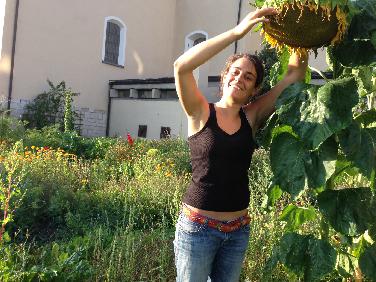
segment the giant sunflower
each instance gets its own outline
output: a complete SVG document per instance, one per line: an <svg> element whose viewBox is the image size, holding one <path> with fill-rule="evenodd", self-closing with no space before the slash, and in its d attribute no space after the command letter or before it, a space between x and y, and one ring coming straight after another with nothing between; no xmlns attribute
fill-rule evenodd
<svg viewBox="0 0 376 282"><path fill-rule="evenodd" d="M263 28L262 32L265 36L265 40L272 46L281 49L286 46L291 50L299 52L311 49L316 50L321 47L333 45L337 43L342 39L348 25L347 13L348 9L347 4L347 0L267 0L261 1L264 6L276 8L279 12L276 16L269 16L269 22L263 24Z"/></svg>

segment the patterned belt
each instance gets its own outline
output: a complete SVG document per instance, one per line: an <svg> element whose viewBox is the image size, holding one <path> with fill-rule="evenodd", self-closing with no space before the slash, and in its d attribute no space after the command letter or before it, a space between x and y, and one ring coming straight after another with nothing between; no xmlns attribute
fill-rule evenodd
<svg viewBox="0 0 376 282"><path fill-rule="evenodd" d="M200 224L206 224L210 227L226 233L235 231L239 229L241 227L250 223L251 219L248 214L240 217L235 220L231 221L222 221L210 218L202 215L192 210L188 207L184 204L182 210L183 212L191 221L196 222Z"/></svg>

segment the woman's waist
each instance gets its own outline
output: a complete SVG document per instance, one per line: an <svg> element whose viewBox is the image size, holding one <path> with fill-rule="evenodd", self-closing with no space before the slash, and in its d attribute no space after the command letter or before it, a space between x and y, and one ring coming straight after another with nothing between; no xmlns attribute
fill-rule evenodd
<svg viewBox="0 0 376 282"><path fill-rule="evenodd" d="M232 221L237 219L248 215L248 210L246 209L241 210L237 211L223 211L225 212L219 211L212 211L196 208L187 204L183 202L183 209L186 208L193 212L204 216L210 218L222 221Z"/></svg>

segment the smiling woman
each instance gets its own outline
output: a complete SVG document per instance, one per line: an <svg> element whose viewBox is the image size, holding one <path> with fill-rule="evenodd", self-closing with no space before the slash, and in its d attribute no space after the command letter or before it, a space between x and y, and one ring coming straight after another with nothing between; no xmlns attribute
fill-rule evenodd
<svg viewBox="0 0 376 282"><path fill-rule="evenodd" d="M248 54L234 54L227 59L224 69L221 73L220 88L220 97L223 93L224 84L232 83L234 85L240 86L244 88L246 86L245 83L249 84L252 80L254 88L258 89L263 80L264 76L264 68L261 61L257 56ZM233 76L238 83L233 83L231 77ZM244 83L242 80L241 75L244 75ZM250 98L251 98L257 93L252 93Z"/></svg>
<svg viewBox="0 0 376 282"><path fill-rule="evenodd" d="M174 245L177 274L177 281L207 281L208 277L213 281L238 281L248 241L250 218L247 211L250 196L249 189L248 171L253 153L257 146L254 136L261 123L274 111L275 101L282 91L291 84L304 79L308 59L306 54L299 56L294 53L290 58L287 75L266 95L264 95L249 104L250 99L258 92L262 82L264 69L259 59L255 56L247 54L237 54L229 58L221 75L221 99L216 104L208 103L198 87L194 78L194 70L231 44L240 39L249 32L256 23L268 21L266 17L277 13L273 8L263 8L250 13L235 28L194 46L175 61L174 68L176 89L182 106L188 118L188 141L190 150L192 169L192 177L191 182L183 198L182 209L176 228Z"/></svg>

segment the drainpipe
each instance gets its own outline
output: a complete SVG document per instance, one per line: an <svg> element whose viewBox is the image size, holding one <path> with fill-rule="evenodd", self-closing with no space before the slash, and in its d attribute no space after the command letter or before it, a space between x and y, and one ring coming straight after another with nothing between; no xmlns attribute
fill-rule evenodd
<svg viewBox="0 0 376 282"><path fill-rule="evenodd" d="M109 135L109 128L110 118L111 102L112 98L111 100L111 86L109 82L108 93L108 103L107 112L106 129L106 137L110 136Z"/></svg>
<svg viewBox="0 0 376 282"><path fill-rule="evenodd" d="M242 0L239 0L238 7L237 23L237 26L240 22L240 20L242 5ZM238 51L238 41L235 41L235 48L234 53L235 55Z"/></svg>
<svg viewBox="0 0 376 282"><path fill-rule="evenodd" d="M7 110L10 110L12 96L13 84L13 78L14 66L15 54L16 40L17 30L18 18L19 4L19 0L16 0L16 4L14 20L14 24L13 37L12 45L11 64L11 68L9 81L8 100L7 106Z"/></svg>

